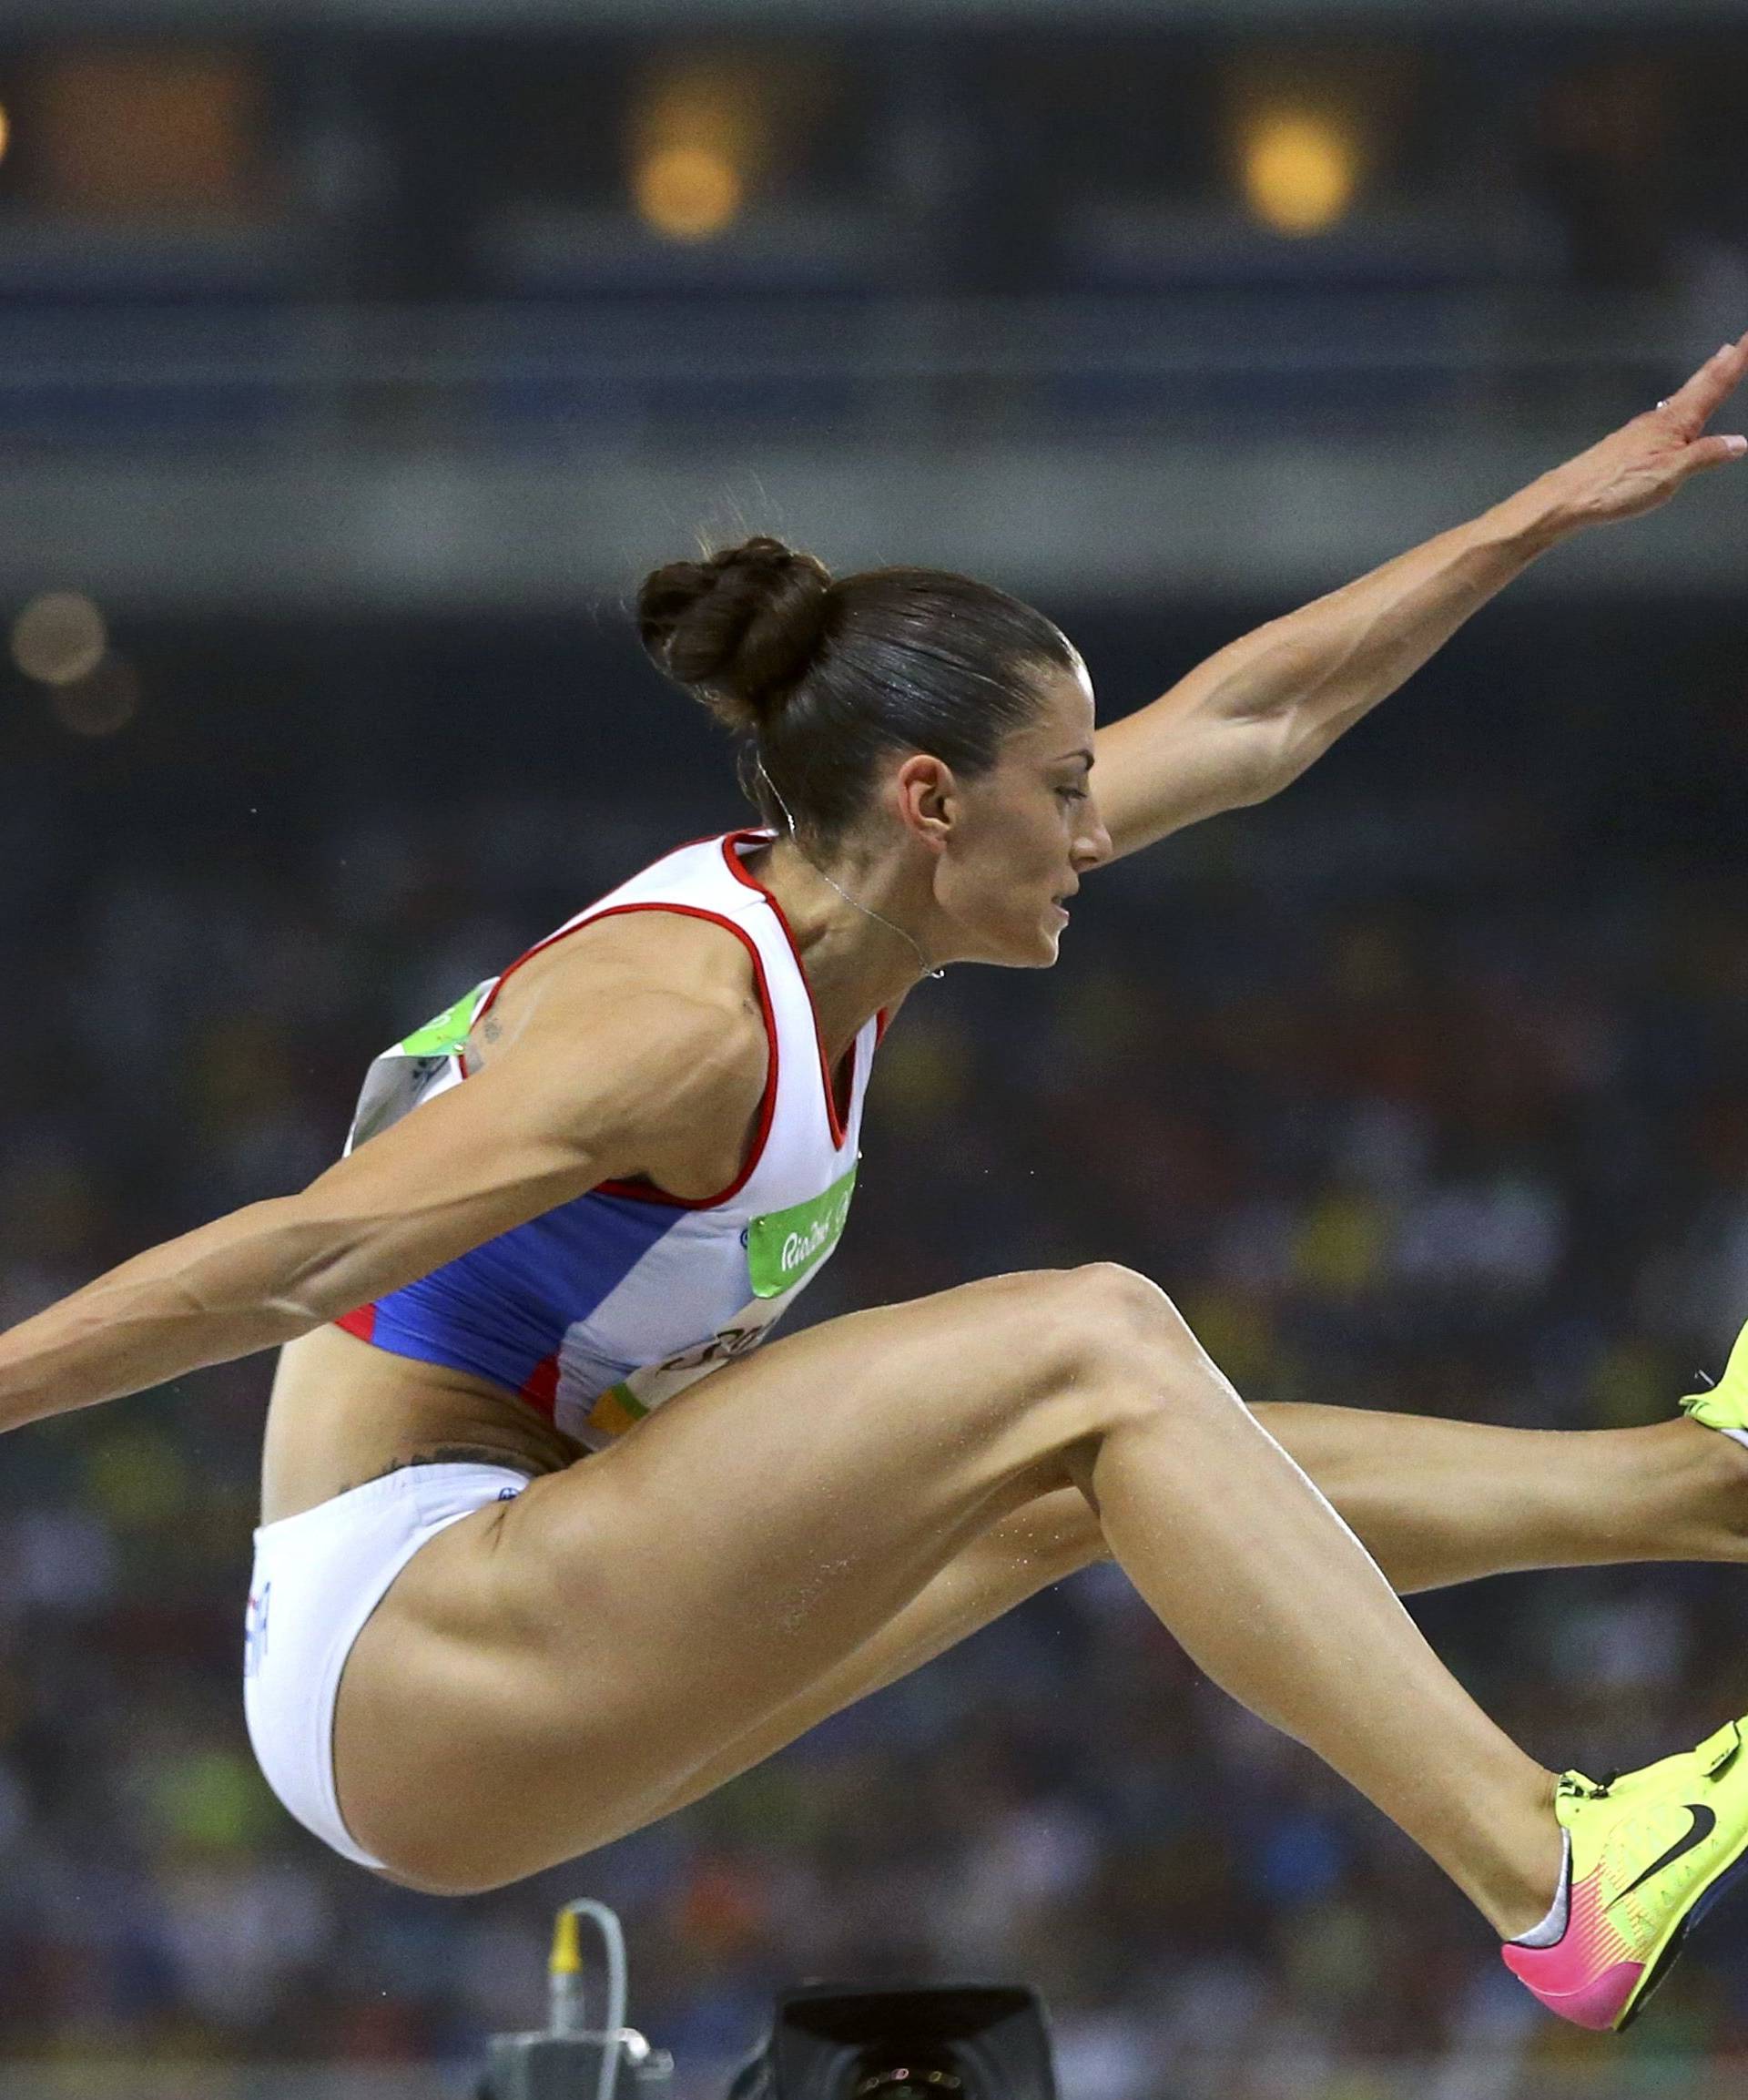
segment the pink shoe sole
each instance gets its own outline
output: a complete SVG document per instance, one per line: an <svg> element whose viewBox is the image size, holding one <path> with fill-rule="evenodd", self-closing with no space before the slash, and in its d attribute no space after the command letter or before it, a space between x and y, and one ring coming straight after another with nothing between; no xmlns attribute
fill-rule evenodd
<svg viewBox="0 0 1748 2100"><path fill-rule="evenodd" d="M1621 1936L1602 1914L1597 1877L1573 1887L1568 1931L1555 1946L1533 1950L1510 1942L1500 1949L1506 1965L1544 2006L1561 2018L1587 2029L1604 2031L1631 2025L1677 1957L1690 1930L1748 1873L1748 1857L1737 1857L1697 1899L1658 1954L1641 1990L1645 1963L1628 1958ZM1631 2011L1622 2019L1622 2009L1631 2002Z"/></svg>

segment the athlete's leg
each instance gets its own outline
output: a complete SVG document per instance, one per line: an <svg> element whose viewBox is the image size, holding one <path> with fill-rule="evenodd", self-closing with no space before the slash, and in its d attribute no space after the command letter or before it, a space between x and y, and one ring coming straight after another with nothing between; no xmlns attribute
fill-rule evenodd
<svg viewBox="0 0 1748 2100"><path fill-rule="evenodd" d="M1520 1930L1544 1910L1559 1867L1550 1776L1499 1732L1442 1667L1350 1531L1235 1395L1157 1289L1125 1270L1007 1278L823 1324L700 1381L606 1452L452 1527L416 1555L359 1639L341 1686L334 1738L341 1807L354 1836L406 1877L457 1890L500 1885L651 1820L691 1775L865 1644L983 1531L1068 1476L1094 1500L1113 1555L1203 1669L1247 1705L1313 1747L1423 1844L1503 1932Z"/></svg>
<svg viewBox="0 0 1748 2100"><path fill-rule="evenodd" d="M1047 1492L974 1540L904 1608L854 1650L743 1736L720 1747L664 1804L664 1814L685 1807L759 1763L834 1713L905 1677L1049 1585L1110 1555L1098 1521L1080 1489Z"/></svg>
<svg viewBox="0 0 1748 2100"><path fill-rule="evenodd" d="M1748 1450L1686 1418L1625 1431L1543 1432L1319 1405L1258 1404L1253 1412L1326 1493L1402 1595L1525 1569L1641 1561L1748 1561Z"/></svg>
<svg viewBox="0 0 1748 2100"><path fill-rule="evenodd" d="M1529 1569L1642 1561L1748 1562L1748 1451L1685 1417L1628 1431L1547 1432L1313 1404L1260 1403L1252 1411L1335 1505L1401 1595ZM666 1806L677 1809L754 1766L828 1717L918 1668L1030 1596L1110 1553L1096 1518L1077 1490L1047 1493L974 1541L902 1611L820 1678L695 1772Z"/></svg>

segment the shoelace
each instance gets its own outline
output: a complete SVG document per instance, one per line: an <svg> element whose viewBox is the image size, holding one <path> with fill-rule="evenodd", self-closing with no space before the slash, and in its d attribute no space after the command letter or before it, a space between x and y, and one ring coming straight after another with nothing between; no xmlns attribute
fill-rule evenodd
<svg viewBox="0 0 1748 2100"><path fill-rule="evenodd" d="M1569 1799L1574 1798L1594 1800L1608 1798L1613 1786L1621 1775L1618 1768L1605 1771L1601 1779L1591 1780L1580 1774L1563 1774L1558 1783L1558 1793Z"/></svg>

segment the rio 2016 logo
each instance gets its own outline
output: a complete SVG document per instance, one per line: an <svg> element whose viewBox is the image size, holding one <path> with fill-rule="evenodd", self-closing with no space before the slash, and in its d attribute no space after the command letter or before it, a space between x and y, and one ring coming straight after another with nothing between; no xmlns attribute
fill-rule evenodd
<svg viewBox="0 0 1748 2100"><path fill-rule="evenodd" d="M829 1213L819 1218L805 1232L791 1233L784 1239L779 1258L782 1272L786 1275L804 1267L817 1256L832 1246L841 1235L847 1221L849 1201L846 1196Z"/></svg>

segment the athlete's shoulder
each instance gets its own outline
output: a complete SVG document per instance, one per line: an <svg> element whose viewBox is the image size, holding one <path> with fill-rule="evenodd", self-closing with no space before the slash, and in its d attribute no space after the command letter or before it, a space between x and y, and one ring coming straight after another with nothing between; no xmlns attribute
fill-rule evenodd
<svg viewBox="0 0 1748 2100"><path fill-rule="evenodd" d="M580 1067L600 1074L615 1069L669 1101L702 1098L715 1110L727 1112L745 1094L757 1100L768 1074L768 1033L753 960L735 929L671 911L619 913L584 923L506 976L498 999L474 1027L468 1048L469 1076L512 1058L525 1074L533 1061L567 1086Z"/></svg>
<svg viewBox="0 0 1748 2100"><path fill-rule="evenodd" d="M746 935L730 922L662 905L616 911L584 923L550 952L548 981L562 996L595 996L608 984L622 992L635 990L664 993L709 1004L747 1004L757 1014L755 961Z"/></svg>
<svg viewBox="0 0 1748 2100"><path fill-rule="evenodd" d="M620 1159L610 1179L646 1179L688 1200L719 1189L737 1174L748 1131L775 1080L775 1046L749 956L731 929L666 912L604 920L577 929L566 976L552 984L530 1025L528 1047L541 1058L544 1077L563 1093L572 1078L594 1124L610 1132Z"/></svg>

